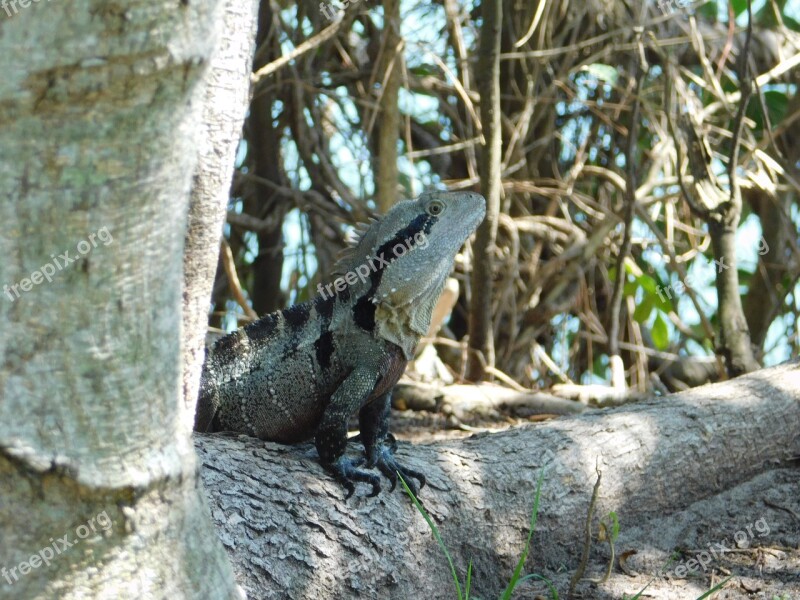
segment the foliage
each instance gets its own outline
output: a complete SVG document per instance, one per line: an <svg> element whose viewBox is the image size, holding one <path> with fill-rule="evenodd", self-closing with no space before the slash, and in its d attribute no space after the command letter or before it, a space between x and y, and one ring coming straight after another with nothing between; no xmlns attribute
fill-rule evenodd
<svg viewBox="0 0 800 600"><path fill-rule="evenodd" d="M730 189L727 172L742 82L737 67L747 24L746 1L705 3L694 14L680 2L648 3L641 38L646 63L639 100L641 116L632 156L626 147L635 89L637 4L554 1L537 14L538 3L505 0L502 57L503 199L495 254L494 301L496 367L526 387L545 387L556 381L540 349L572 380L584 383L609 381L608 338L611 296L623 234L622 220L627 162L635 163L636 198L630 255L626 258L619 339L629 385L644 391L660 375L669 389L668 364L689 357L711 364L712 377L723 376L712 355L719 344L719 310L714 283L719 272L707 225L690 210L678 176L689 177L674 125L685 115L698 117L708 164L723 192ZM378 109L386 79L383 11L377 2L353 3L333 23L320 13L316 3L291 3L274 14L268 2L261 3L268 29L259 32L258 67L311 43L311 48L257 81L231 199L230 212L255 217L255 225L232 218L227 232L246 290L258 312L314 296L317 284L327 282L336 254L351 227L374 212ZM800 130L796 49L800 33L790 2L766 2L755 11L749 61L757 87L748 102L735 169L743 202L737 252L736 260L743 306L758 359L769 365L799 354L800 211L798 207ZM398 184L411 197L427 186L477 189L481 138L477 62L481 22L479 2L405 0L401 6L401 49L393 64L401 70ZM451 319L447 335L463 341L469 307L468 291ZM217 285L215 303L222 315L240 313L224 285ZM461 354L441 352L455 372L461 372ZM467 261L457 274L466 288ZM322 40L319 32L336 29Z"/></svg>

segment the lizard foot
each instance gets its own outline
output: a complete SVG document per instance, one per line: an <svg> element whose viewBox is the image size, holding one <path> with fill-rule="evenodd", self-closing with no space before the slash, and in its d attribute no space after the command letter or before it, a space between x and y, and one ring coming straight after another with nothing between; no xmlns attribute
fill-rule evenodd
<svg viewBox="0 0 800 600"><path fill-rule="evenodd" d="M330 472L345 488L347 491L346 499L353 495L355 489L354 482L363 482L372 485L372 491L368 497L373 497L377 495L381 489L379 477L356 468L357 464L349 459L342 456L337 459L333 463L323 464L324 468Z"/></svg>
<svg viewBox="0 0 800 600"><path fill-rule="evenodd" d="M391 481L391 492L395 489L398 478L398 472L410 489L416 498L421 488L426 484L426 477L421 473L411 469L400 466L396 460L394 453L397 447L396 441L390 433L387 438L388 444L380 443L368 450L367 455L366 466L371 468L376 467ZM419 482L419 486L412 480L416 478Z"/></svg>

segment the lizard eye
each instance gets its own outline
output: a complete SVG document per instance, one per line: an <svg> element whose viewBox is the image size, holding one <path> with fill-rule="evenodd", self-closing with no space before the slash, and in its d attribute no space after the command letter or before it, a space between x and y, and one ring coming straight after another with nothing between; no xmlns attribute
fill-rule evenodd
<svg viewBox="0 0 800 600"><path fill-rule="evenodd" d="M427 206L426 210L429 215L433 216L437 216L441 214L444 210L444 204L440 201L434 200Z"/></svg>

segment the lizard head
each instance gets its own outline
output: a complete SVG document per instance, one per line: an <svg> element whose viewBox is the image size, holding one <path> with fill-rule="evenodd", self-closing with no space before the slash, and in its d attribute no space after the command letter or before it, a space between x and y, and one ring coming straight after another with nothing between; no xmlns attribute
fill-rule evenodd
<svg viewBox="0 0 800 600"><path fill-rule="evenodd" d="M366 328L373 326L375 334L400 346L410 359L418 339L428 331L432 312L454 263L456 254L485 217L485 199L475 192L450 192L430 191L416 199L399 202L382 217L360 232L357 240L337 265L337 272L356 274L362 284L354 287L355 296L354 313L357 323Z"/></svg>

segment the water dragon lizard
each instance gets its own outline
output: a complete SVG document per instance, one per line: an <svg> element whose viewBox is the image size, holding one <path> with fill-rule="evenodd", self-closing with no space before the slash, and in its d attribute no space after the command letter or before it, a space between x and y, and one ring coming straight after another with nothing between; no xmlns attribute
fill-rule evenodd
<svg viewBox="0 0 800 600"><path fill-rule="evenodd" d="M359 467L378 468L390 481L394 490L398 471L414 492L419 491L412 477L424 486L425 478L421 473L400 466L393 455L397 444L388 430L391 390L403 372L421 337L427 333L432 312L461 247L485 216L485 198L474 192L432 192L423 193L418 199L399 202L382 217L363 227L337 263L335 282L318 288L321 293L311 301L269 314L218 340L208 351L203 368L195 424L197 432L233 431L276 442L294 443L314 438L321 465L346 487L348 498L355 490L354 481L371 484L373 496L380 492L380 477ZM365 453L361 460L346 457L348 420L358 411L361 439Z"/></svg>

